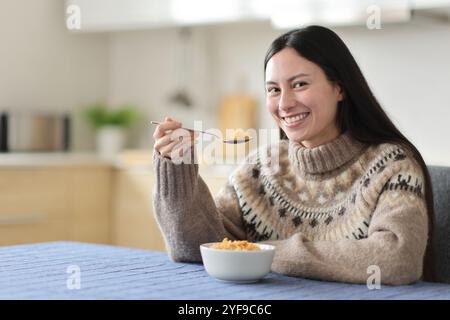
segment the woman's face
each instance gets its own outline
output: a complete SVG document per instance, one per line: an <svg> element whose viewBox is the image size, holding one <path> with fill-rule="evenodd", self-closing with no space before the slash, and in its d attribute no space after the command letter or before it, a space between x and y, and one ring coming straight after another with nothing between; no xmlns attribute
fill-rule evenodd
<svg viewBox="0 0 450 320"><path fill-rule="evenodd" d="M340 133L336 125L336 118L338 101L342 100L343 96L339 87L328 80L323 70L316 64L302 57L293 48L284 48L270 59L267 64L265 76L266 82L266 104L271 114L277 123L283 130L291 141L300 142L307 148L315 147L335 139Z"/></svg>

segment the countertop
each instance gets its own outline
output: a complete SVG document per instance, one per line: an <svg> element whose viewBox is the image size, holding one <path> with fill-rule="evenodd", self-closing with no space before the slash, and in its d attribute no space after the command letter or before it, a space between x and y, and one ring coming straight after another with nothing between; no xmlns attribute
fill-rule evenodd
<svg viewBox="0 0 450 320"><path fill-rule="evenodd" d="M0 170L14 168L65 167L111 167L111 168L146 172L153 171L152 158L152 151L144 150L126 150L114 157L102 157L93 152L86 152L82 153L78 152L33 153L0 153ZM206 165L200 164L199 171L202 176L223 178L228 176L236 167L236 165Z"/></svg>
<svg viewBox="0 0 450 320"><path fill-rule="evenodd" d="M17 167L26 167L49 166L75 166L92 165L111 166L116 165L117 159L105 158L100 157L94 153L53 153L0 153L0 168Z"/></svg>
<svg viewBox="0 0 450 320"><path fill-rule="evenodd" d="M190 300L203 299L264 300L349 299L450 299L450 285L422 282L405 286L393 286L381 285L381 289L369 290L366 285L361 285L311 280L284 276L279 274L271 273L259 282L251 284L239 284L217 281L207 274L202 264L176 263L171 262L165 253L94 244L67 242L55 242L0 247L0 299L147 299Z"/></svg>

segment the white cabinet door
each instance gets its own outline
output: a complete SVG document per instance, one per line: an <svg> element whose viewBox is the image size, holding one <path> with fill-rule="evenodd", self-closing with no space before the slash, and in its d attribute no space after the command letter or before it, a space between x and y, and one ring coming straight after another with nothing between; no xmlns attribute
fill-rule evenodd
<svg viewBox="0 0 450 320"><path fill-rule="evenodd" d="M159 27L164 26L168 26L173 24L170 12L170 1L166 0L66 0L66 18L79 12L81 30L74 31L113 31L131 29Z"/></svg>

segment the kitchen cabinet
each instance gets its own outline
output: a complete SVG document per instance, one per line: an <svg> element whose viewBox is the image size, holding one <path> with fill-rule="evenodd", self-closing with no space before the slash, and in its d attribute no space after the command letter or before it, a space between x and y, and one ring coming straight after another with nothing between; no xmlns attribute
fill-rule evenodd
<svg viewBox="0 0 450 320"><path fill-rule="evenodd" d="M244 21L259 21L268 19L269 8L264 9L260 4L253 1L243 0L216 1L202 0L189 1L181 0L135 0L131 1L117 0L65 0L66 19L77 17L76 13L80 13L79 18L81 23L78 32L116 31L135 29L150 29L166 27L195 26L209 24L214 24Z"/></svg>
<svg viewBox="0 0 450 320"><path fill-rule="evenodd" d="M415 16L433 17L442 19L448 17L449 9L448 1L444 0L435 1L425 0L403 1L388 1L384 0L362 1L348 0L343 3L332 0L286 0L282 1L274 0L229 0L225 1L197 0L135 0L131 1L121 0L65 0L66 20L73 21L79 20L79 24L66 23L68 29L80 32L117 31L137 29L154 29L172 27L187 27L236 23L261 22L270 21L272 26L277 29L291 29L313 24L323 24L334 27L338 26L353 25L366 26L378 16L379 12L383 12L383 23L394 23L410 21L412 9Z"/></svg>
<svg viewBox="0 0 450 320"><path fill-rule="evenodd" d="M67 176L70 185L68 186L69 194L67 198L70 210L70 214L68 218L67 240L100 243L111 243L111 214L112 210L111 199L114 179L112 167L92 168L81 168L71 169Z"/></svg>
<svg viewBox="0 0 450 320"><path fill-rule="evenodd" d="M154 217L152 198L154 190L155 180L153 169L141 169L126 168L117 170L115 176L113 212L113 244L122 246L153 250L161 251L165 251L164 241L162 235ZM214 196L227 181L227 176L202 175L210 190Z"/></svg>
<svg viewBox="0 0 450 320"><path fill-rule="evenodd" d="M100 243L110 243L110 203L112 174L112 168L107 166L85 166L77 167L55 166L37 166L35 167L11 168L1 167L0 172L0 245L9 245L25 243L65 240Z"/></svg>
<svg viewBox="0 0 450 320"><path fill-rule="evenodd" d="M110 244L136 248L165 251L164 241L154 217L152 198L155 184L154 170L151 164L151 152L137 153L129 157L123 157L119 164L114 161L103 162L95 158L86 158L75 155L45 155L33 156L1 155L0 160L0 246L28 243L56 241L69 241ZM213 194L217 193L226 182L229 170L215 168L201 174Z"/></svg>

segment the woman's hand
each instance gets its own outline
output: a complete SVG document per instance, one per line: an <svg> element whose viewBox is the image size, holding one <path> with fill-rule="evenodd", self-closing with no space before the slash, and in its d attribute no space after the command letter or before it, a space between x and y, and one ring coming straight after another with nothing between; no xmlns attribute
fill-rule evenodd
<svg viewBox="0 0 450 320"><path fill-rule="evenodd" d="M155 140L154 148L161 156L174 160L183 158L189 148L193 154L198 133L189 131L181 128L182 127L182 123L175 121L169 117L166 117L164 122L158 125L155 130L153 136Z"/></svg>

